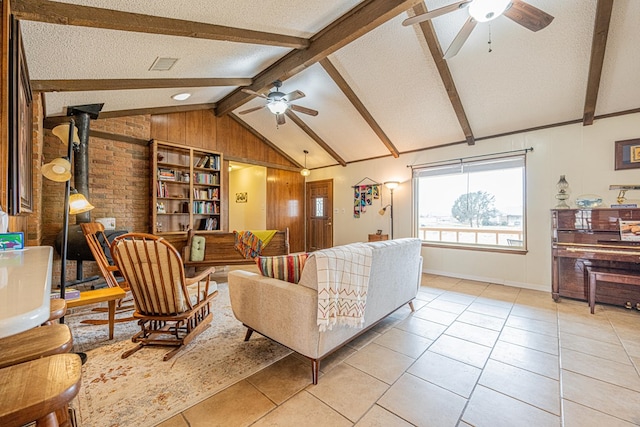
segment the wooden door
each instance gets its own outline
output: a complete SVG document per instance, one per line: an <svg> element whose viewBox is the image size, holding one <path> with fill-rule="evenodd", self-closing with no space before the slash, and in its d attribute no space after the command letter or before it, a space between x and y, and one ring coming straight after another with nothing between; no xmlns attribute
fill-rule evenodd
<svg viewBox="0 0 640 427"><path fill-rule="evenodd" d="M333 179L309 182L307 182L306 187L307 239L306 243L307 251L314 251L320 249L328 248L333 246L333 228L332 223L333 201Z"/></svg>

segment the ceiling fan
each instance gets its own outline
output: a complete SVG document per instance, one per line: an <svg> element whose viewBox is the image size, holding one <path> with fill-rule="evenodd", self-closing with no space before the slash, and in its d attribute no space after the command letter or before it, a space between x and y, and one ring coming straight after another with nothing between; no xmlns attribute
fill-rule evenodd
<svg viewBox="0 0 640 427"><path fill-rule="evenodd" d="M268 108L270 112L276 115L276 121L279 126L285 124L285 114L288 109L313 116L318 116L318 111L290 103L293 101L305 97L304 93L298 90L286 94L278 90L283 85L280 80L273 81L274 90L269 92L265 95L249 89L242 89L243 92L263 98L267 100L265 105L248 109L240 112L237 114L245 114L265 108Z"/></svg>
<svg viewBox="0 0 640 427"><path fill-rule="evenodd" d="M535 32L544 28L551 23L554 17L539 9L521 0L462 0L447 6L442 7L429 12L406 19L402 24L408 26L429 20L460 9L467 9L469 17L450 45L444 55L445 60L451 58L457 54L475 27L478 22L487 22L504 15L524 27Z"/></svg>

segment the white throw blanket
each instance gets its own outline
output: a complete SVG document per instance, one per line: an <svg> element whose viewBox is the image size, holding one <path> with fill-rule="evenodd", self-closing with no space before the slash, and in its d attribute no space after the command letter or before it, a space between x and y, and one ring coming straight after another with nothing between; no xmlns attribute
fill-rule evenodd
<svg viewBox="0 0 640 427"><path fill-rule="evenodd" d="M339 324L355 327L363 327L373 248L367 245L358 245L340 246L315 252L309 256L315 256L317 264L318 300L318 306L317 321L320 332L331 330L334 325Z"/></svg>

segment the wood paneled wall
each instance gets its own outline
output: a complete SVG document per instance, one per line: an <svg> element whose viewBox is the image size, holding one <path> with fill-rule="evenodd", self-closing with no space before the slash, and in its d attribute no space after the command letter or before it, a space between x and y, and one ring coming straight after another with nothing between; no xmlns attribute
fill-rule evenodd
<svg viewBox="0 0 640 427"><path fill-rule="evenodd" d="M267 166L267 227L271 229L283 229L288 226L290 232L290 248L292 252L304 251L304 178L297 172L280 169L276 166L295 167L291 162L250 132L229 116L216 117L210 109L186 112L156 115L151 115L151 138L200 148L222 152L224 157L242 158L247 163L254 161L273 165L273 167ZM222 207L223 214L228 218L228 197ZM224 182L228 182L227 162L225 162ZM228 229L228 222L223 227ZM228 192L228 188L222 190Z"/></svg>

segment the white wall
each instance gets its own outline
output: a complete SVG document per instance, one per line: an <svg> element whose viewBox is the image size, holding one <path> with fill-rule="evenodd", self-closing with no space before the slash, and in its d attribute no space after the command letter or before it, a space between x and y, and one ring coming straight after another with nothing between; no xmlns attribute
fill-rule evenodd
<svg viewBox="0 0 640 427"><path fill-rule="evenodd" d="M531 147L535 150L527 154L527 235L528 251L527 255L495 253L457 249L423 247L424 271L438 274L549 291L551 280L551 250L550 211L556 204L556 184L561 174L565 174L571 190L570 206L580 194L596 194L602 196L606 205L616 202L617 191L608 190L609 184L640 184L640 169L614 171L614 141L640 138L640 113L612 118L596 120L593 125L585 127L580 124L570 125L480 141L473 146L460 145L402 155L397 160L391 157L313 171L308 181L334 178L334 245L366 240L368 234L380 229L389 232L389 216L380 217L376 211L389 201L389 191L383 187L383 201L375 201L372 207L358 219L353 218L353 199L352 186L366 176L378 181L398 180L402 183L394 192L394 238L412 236L412 220L411 170L407 165L522 149ZM629 203L640 198L640 192L629 191L627 197Z"/></svg>
<svg viewBox="0 0 640 427"><path fill-rule="evenodd" d="M234 170L229 173L229 230L262 230L266 229L266 168L259 166L250 166ZM236 203L236 193L244 193L248 193L247 203Z"/></svg>

